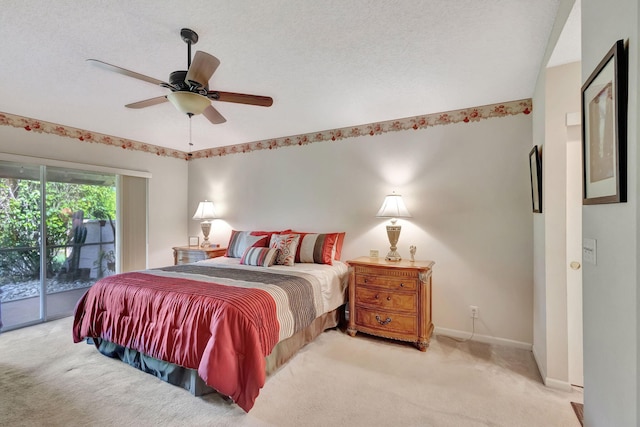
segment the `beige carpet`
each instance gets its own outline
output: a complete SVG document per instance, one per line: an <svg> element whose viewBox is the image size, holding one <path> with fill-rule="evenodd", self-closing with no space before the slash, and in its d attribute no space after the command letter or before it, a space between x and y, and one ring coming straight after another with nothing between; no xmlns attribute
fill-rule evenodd
<svg viewBox="0 0 640 427"><path fill-rule="evenodd" d="M580 391L563 392L543 387L530 352L511 348L477 343L459 343L442 337L433 339L428 352L422 353L407 345L368 338L359 333L354 339L337 330L327 331L268 379L249 415L216 394L199 398L117 361L102 356L90 345L72 343L69 317L58 321L0 334L0 425L16 426L373 426L581 426L569 402L583 400Z"/></svg>

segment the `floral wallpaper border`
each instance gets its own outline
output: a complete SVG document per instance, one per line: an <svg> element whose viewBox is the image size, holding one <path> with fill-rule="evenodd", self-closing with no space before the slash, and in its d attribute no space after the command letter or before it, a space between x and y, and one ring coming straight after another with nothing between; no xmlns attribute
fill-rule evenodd
<svg viewBox="0 0 640 427"><path fill-rule="evenodd" d="M11 126L33 132L50 134L79 140L84 142L97 143L119 147L129 150L141 151L162 156L172 157L184 159L188 159L187 153L179 150L170 149L140 142L76 128L24 117L7 113L0 112L0 125Z"/></svg>
<svg viewBox="0 0 640 427"><path fill-rule="evenodd" d="M421 129L441 125L475 122L485 119L521 114L530 114L532 110L532 99L525 99L509 102L418 116L343 128L232 145L196 151L190 154L183 151L170 149L127 139L37 120L0 112L0 125L10 126L36 132L52 134L77 139L85 142L98 143L164 156L188 160L218 156L291 146L300 146L323 141L334 141L367 135L372 136L390 132Z"/></svg>

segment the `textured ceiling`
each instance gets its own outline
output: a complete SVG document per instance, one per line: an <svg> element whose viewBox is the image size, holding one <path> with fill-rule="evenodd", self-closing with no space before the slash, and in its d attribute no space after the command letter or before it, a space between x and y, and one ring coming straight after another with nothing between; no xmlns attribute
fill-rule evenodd
<svg viewBox="0 0 640 427"><path fill-rule="evenodd" d="M187 46L179 36L182 27L195 29L200 38L193 51L202 50L217 57L222 62L210 81L210 89L270 96L275 100L270 108L213 102L228 122L214 126L201 116L192 117L192 151L210 148L527 98L531 97L559 0L439 0L327 0L224 0L151 1L3 0L0 9L0 111L189 152L189 120L168 103L137 110L124 108L125 104L166 94L166 89L98 68L85 61L91 57L165 81L172 71L187 69Z"/></svg>

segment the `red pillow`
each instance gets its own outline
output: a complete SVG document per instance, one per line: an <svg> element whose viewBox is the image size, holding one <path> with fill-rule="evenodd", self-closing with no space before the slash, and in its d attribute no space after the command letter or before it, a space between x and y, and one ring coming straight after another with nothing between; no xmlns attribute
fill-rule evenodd
<svg viewBox="0 0 640 427"><path fill-rule="evenodd" d="M254 236L267 236L266 243L262 246L267 247L268 247L270 242L272 234L282 234L278 231L252 231L250 234Z"/></svg>
<svg viewBox="0 0 640 427"><path fill-rule="evenodd" d="M341 253L344 240L346 232L341 232L343 233L337 233L338 235L335 246L335 252L334 259L336 260L340 260L341 258Z"/></svg>

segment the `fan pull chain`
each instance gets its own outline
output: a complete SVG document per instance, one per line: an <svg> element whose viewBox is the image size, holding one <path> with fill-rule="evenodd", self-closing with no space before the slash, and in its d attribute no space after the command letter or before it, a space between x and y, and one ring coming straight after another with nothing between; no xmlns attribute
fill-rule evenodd
<svg viewBox="0 0 640 427"><path fill-rule="evenodd" d="M192 140L192 114L188 114L189 118L189 149L188 156L191 157L192 155L192 153L191 153L193 145Z"/></svg>

